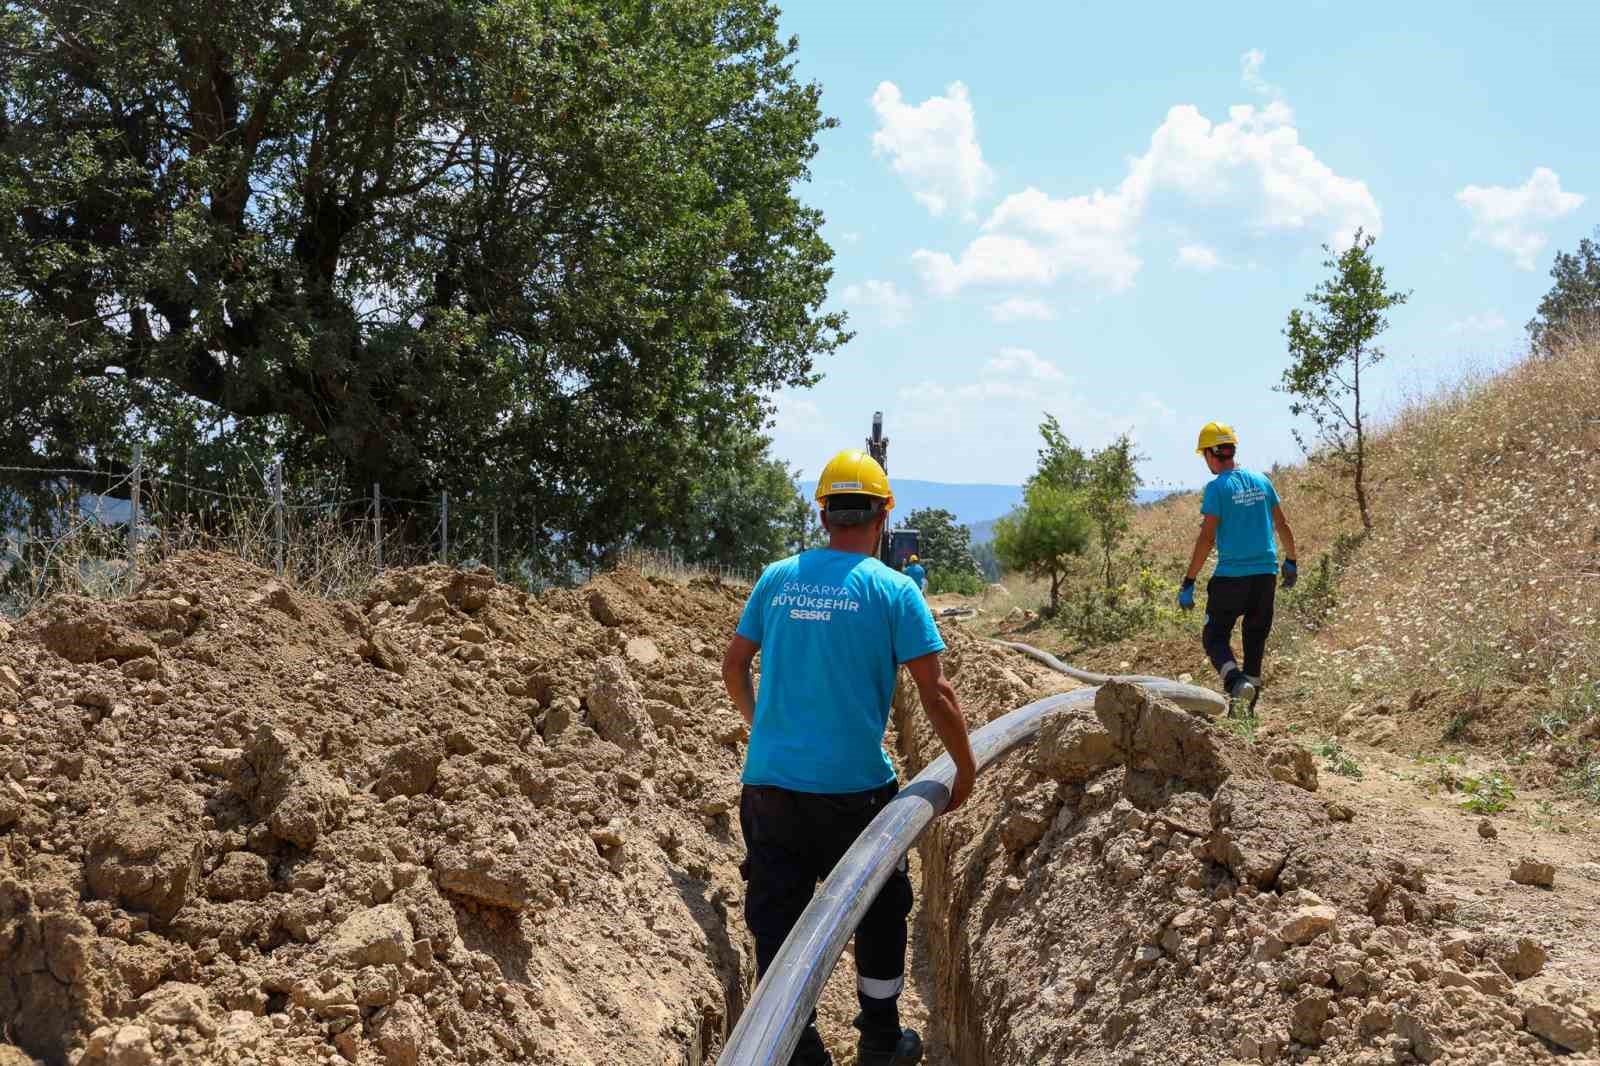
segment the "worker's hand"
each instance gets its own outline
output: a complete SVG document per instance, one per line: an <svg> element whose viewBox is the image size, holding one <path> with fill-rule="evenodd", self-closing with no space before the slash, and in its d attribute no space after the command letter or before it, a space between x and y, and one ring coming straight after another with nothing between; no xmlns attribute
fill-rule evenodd
<svg viewBox="0 0 1600 1066"><path fill-rule="evenodd" d="M1195 580L1186 578L1179 591L1177 601L1180 608L1185 611L1191 611L1195 605Z"/></svg>
<svg viewBox="0 0 1600 1066"><path fill-rule="evenodd" d="M1298 579L1297 567L1295 559L1289 558L1284 560L1282 566L1281 587L1285 589L1293 589Z"/></svg>
<svg viewBox="0 0 1600 1066"><path fill-rule="evenodd" d="M974 786L976 774L975 769L958 763L955 780L951 789L949 801L942 814L947 815L957 810L967 801Z"/></svg>

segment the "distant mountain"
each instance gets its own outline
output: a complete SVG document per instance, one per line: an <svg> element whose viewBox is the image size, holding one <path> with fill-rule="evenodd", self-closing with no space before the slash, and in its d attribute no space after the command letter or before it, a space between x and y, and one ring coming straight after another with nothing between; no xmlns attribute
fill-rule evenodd
<svg viewBox="0 0 1600 1066"><path fill-rule="evenodd" d="M891 478L896 501L896 515L901 518L916 510L927 508L941 508L955 513L958 523L969 525L993 520L1006 514L1022 502L1022 490L1020 486L992 484L960 484L900 478Z"/></svg>
<svg viewBox="0 0 1600 1066"><path fill-rule="evenodd" d="M1022 504L1023 487L1015 485L950 483L891 477L896 500L896 518L902 520L913 511L925 508L942 508L955 514L958 522L972 529L972 542L979 545L992 539L993 522ZM1177 490L1144 489L1138 492L1137 502L1142 504L1156 501Z"/></svg>

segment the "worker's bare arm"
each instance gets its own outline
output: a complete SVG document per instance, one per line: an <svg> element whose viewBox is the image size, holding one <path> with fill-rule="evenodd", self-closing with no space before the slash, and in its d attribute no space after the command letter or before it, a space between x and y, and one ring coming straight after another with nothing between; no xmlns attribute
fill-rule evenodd
<svg viewBox="0 0 1600 1066"><path fill-rule="evenodd" d="M752 726L755 706L755 693L752 677L752 663L761 646L741 635L735 635L726 649L722 666L722 673L727 693L746 723Z"/></svg>
<svg viewBox="0 0 1600 1066"><path fill-rule="evenodd" d="M1190 581L1197 578L1214 546L1219 519L1218 515L1205 515L1195 542L1186 576Z"/></svg>
<svg viewBox="0 0 1600 1066"><path fill-rule="evenodd" d="M953 688L943 674L939 655L934 653L904 663L917 685L924 712L956 766L956 777L945 813L958 809L970 795L976 776L975 758L971 748L966 725Z"/></svg>
<svg viewBox="0 0 1600 1066"><path fill-rule="evenodd" d="M1281 505L1275 505L1273 511L1273 522L1279 536L1283 542L1286 559L1298 559L1294 535L1286 515Z"/></svg>

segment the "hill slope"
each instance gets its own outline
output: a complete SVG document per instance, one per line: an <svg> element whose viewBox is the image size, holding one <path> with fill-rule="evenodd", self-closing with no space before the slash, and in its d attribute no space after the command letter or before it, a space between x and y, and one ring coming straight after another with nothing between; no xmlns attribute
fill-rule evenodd
<svg viewBox="0 0 1600 1066"><path fill-rule="evenodd" d="M1594 755L1600 717L1600 342L1488 378L1467 382L1408 407L1371 442L1373 532L1363 537L1347 481L1336 468L1311 463L1279 472L1275 480L1298 537L1302 587L1283 597L1267 670L1277 696L1322 728L1404 750L1474 742L1519 756L1538 752L1555 771L1589 766L1587 784L1600 800L1600 762ZM1157 561L1175 580L1185 563L1195 528L1198 498L1191 492L1139 511L1134 532L1150 538ZM1179 666L1201 672L1204 663L1186 625ZM1250 462L1248 426L1240 460Z"/></svg>

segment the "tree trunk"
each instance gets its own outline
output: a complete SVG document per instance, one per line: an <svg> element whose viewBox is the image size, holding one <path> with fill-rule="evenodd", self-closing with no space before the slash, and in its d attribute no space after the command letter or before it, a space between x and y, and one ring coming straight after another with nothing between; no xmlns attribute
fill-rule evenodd
<svg viewBox="0 0 1600 1066"><path fill-rule="evenodd" d="M1061 577L1058 573L1052 571L1051 576L1050 603L1050 617L1057 617L1059 609L1058 604L1059 589Z"/></svg>

